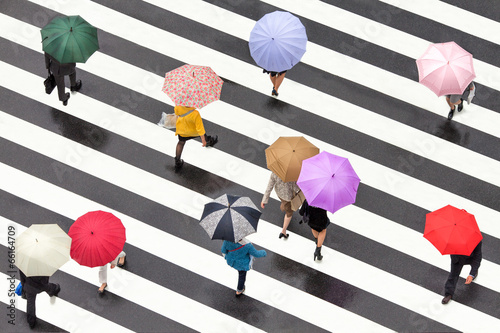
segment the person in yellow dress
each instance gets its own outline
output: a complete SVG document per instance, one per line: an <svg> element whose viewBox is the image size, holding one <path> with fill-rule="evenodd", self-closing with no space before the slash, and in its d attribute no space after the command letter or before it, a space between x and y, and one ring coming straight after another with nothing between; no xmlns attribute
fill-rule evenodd
<svg viewBox="0 0 500 333"><path fill-rule="evenodd" d="M184 162L181 158L181 155L186 141L195 138L199 136L201 139L203 147L210 147L215 145L218 141L218 136L213 137L206 134L199 111L192 107L176 105L173 112L178 116L176 123L176 130L175 135L178 135L178 143L176 147L175 164L175 169L177 170L181 168Z"/></svg>

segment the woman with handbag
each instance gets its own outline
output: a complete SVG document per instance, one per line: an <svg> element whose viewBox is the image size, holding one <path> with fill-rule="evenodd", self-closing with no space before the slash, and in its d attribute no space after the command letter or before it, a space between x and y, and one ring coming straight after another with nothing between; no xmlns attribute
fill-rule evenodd
<svg viewBox="0 0 500 333"><path fill-rule="evenodd" d="M305 200L300 208L299 213L303 218L303 222L308 224L311 228L311 230L316 241L316 248L314 254L314 262L318 257L318 260L322 260L321 249L323 243L326 236L326 229L330 223L330 221L327 215L327 211L321 208L315 207L308 204L307 200Z"/></svg>
<svg viewBox="0 0 500 333"><path fill-rule="evenodd" d="M238 271L238 283L235 296L240 297L245 291L246 272L252 268L253 258L261 257L265 257L267 254L265 250L256 250L252 244L243 239L236 243L228 241L224 241L222 246L221 251L228 265L232 267Z"/></svg>
<svg viewBox="0 0 500 333"><path fill-rule="evenodd" d="M280 240L283 236L286 240L290 235L286 233L287 229L293 215L293 211L291 201L294 197L300 190L295 181L285 182L278 176L273 172L272 172L265 192L260 206L264 209L269 200L270 194L273 188L281 201L280 209L285 213L282 231L279 235Z"/></svg>

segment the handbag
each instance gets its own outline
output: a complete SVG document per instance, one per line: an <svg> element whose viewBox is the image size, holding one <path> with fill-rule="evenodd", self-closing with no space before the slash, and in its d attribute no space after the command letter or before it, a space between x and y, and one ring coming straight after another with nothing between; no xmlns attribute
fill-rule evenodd
<svg viewBox="0 0 500 333"><path fill-rule="evenodd" d="M168 114L164 112L162 112L162 116L158 124L158 125L168 129L175 128L178 116L174 114Z"/></svg>
<svg viewBox="0 0 500 333"><path fill-rule="evenodd" d="M56 86L55 79L54 75L48 69L48 76L44 81L45 91L47 94L51 94L55 87Z"/></svg>
<svg viewBox="0 0 500 333"><path fill-rule="evenodd" d="M19 296L23 295L22 294L22 285L23 284L19 283L16 288L15 291L15 293Z"/></svg>
<svg viewBox="0 0 500 333"><path fill-rule="evenodd" d="M291 207L293 211L297 211L301 206L305 199L305 197L302 191L300 189L300 191L296 193L296 195L292 198L291 203Z"/></svg>

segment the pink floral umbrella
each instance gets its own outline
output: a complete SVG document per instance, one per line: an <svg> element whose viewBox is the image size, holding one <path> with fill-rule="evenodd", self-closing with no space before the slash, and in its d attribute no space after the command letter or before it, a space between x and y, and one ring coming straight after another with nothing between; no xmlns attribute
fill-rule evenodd
<svg viewBox="0 0 500 333"><path fill-rule="evenodd" d="M431 44L422 56L416 60L419 74L419 82L429 88L438 96L453 94L462 94L473 79L476 77L473 66L472 55L454 42Z"/></svg>
<svg viewBox="0 0 500 333"><path fill-rule="evenodd" d="M333 213L342 208L355 202L356 195L360 180L347 158L342 157L323 151L321 153L302 161L302 166L297 184L305 195L309 205L325 209Z"/></svg>
<svg viewBox="0 0 500 333"><path fill-rule="evenodd" d="M167 73L166 73L162 91L168 95L176 105L194 107L198 109L203 107L214 101L219 100L223 82L213 70L209 67L205 66L188 65L184 65Z"/></svg>

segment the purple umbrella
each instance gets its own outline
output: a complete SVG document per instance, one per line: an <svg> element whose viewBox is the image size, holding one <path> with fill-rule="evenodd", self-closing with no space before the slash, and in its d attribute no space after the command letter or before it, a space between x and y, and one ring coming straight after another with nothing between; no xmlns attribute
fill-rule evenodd
<svg viewBox="0 0 500 333"><path fill-rule="evenodd" d="M268 71L279 72L287 70L291 68L299 62L306 50L307 37L305 28L298 18L287 12L275 11L264 16L257 22L251 32L249 40L249 46L251 55L258 65Z"/></svg>
<svg viewBox="0 0 500 333"><path fill-rule="evenodd" d="M321 153L303 161L301 171L297 183L306 197L309 205L325 209L333 213L339 209L355 202L356 195L360 180L347 158L342 157L325 152Z"/></svg>

